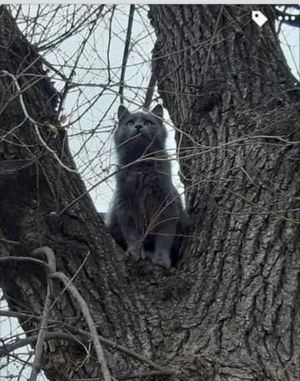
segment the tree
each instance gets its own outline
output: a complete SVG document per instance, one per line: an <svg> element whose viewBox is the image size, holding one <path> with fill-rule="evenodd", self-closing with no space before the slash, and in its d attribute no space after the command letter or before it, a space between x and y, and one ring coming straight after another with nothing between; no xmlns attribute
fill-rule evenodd
<svg viewBox="0 0 300 381"><path fill-rule="evenodd" d="M298 337L300 260L299 255L299 85L291 75L280 48L274 25L276 12L272 6L260 7L270 22L261 29L251 21L252 6L232 6L152 5L149 15L157 37L152 62L159 93L174 122L180 166L192 222L188 243L178 267L170 271L126 259L108 235L76 169L67 145L67 138L57 117L57 93L44 72L38 52L21 35L5 8L1 8L1 110L0 121L2 138L1 145L0 209L1 221L1 284L12 315L18 316L27 335L35 343L43 309L49 312L47 329L42 330L46 339L41 363L36 363L37 369L42 366L50 380L76 379L91 377L101 378L106 363L115 379L129 379L133 373L140 380L297 380L299 376L299 341ZM87 329L86 314L75 293L66 292L70 278L86 302L104 349L105 361L91 345L91 331ZM37 262L44 260L43 254L48 254L48 265ZM53 252L55 257L58 274L53 263ZM12 348L2 348L3 354Z"/></svg>

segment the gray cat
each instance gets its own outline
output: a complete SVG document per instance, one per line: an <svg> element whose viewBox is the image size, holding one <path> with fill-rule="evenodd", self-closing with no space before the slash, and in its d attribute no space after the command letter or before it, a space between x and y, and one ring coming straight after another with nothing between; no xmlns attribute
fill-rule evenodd
<svg viewBox="0 0 300 381"><path fill-rule="evenodd" d="M106 223L109 231L119 245L137 260L148 258L155 264L169 268L174 261L178 251L185 223L185 216L180 197L171 180L171 167L165 149L166 129L162 121L163 113L163 107L158 105L149 113L138 112L130 113L124 106L120 105L118 111L119 124L114 136L115 143L120 169L116 176L116 189Z"/></svg>

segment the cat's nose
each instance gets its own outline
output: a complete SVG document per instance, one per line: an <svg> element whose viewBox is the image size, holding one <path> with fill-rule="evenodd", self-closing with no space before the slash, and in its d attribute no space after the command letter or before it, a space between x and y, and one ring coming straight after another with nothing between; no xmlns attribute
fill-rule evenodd
<svg viewBox="0 0 300 381"><path fill-rule="evenodd" d="M140 124L136 124L135 127L138 131L142 128L142 125Z"/></svg>

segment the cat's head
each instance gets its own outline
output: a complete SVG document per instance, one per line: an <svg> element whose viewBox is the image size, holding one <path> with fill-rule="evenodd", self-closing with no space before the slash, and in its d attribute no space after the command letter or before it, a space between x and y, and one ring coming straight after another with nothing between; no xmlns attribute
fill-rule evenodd
<svg viewBox="0 0 300 381"><path fill-rule="evenodd" d="M115 144L120 160L126 162L135 160L144 156L154 156L161 153L165 146L166 134L167 136L166 129L162 121L163 113L163 109L161 105L158 105L153 108L151 112L147 113L142 112L130 113L127 108L120 104L118 111L118 127L114 136Z"/></svg>

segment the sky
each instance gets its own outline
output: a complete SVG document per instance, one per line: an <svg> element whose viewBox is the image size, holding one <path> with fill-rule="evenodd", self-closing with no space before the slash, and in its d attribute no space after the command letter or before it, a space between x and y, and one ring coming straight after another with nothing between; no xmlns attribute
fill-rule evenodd
<svg viewBox="0 0 300 381"><path fill-rule="evenodd" d="M116 158L112 141L112 132L116 125L116 114L120 99L115 95L118 90L118 85L111 87L94 105L92 109L86 113L79 123L75 123L69 130L70 146L73 153L80 173L85 180L87 188L92 188L90 193L99 212L107 212L114 187L114 177L110 178L108 181L100 182L115 170ZM111 27L111 38L109 60L107 53L109 37L106 24L100 23L97 42L93 46L93 50L89 55L79 58L82 66L93 66L94 70L78 71L74 80L80 83L106 84L107 80L107 65L111 66L112 84L118 84L120 76L120 69L122 62L125 35L127 27L129 8L128 4L116 8L114 17ZM155 37L144 8L136 10L133 24L132 47L128 60L125 81L127 87L125 91L125 105L129 107L130 111L136 111L142 105L150 76L151 58L151 51L155 41ZM280 35L281 44L290 67L295 76L299 79L299 47L300 31L283 24ZM65 110L71 121L76 119L78 112L78 92L75 91L68 96ZM72 57L82 40L76 36L61 45L61 56ZM168 136L167 147L169 154L175 156L174 130L170 119L165 109L165 121L168 128ZM83 94L79 100L92 99L99 94L100 89L96 87L81 88ZM172 161L173 165L173 181L180 191L184 191L177 175L178 167L176 161ZM46 54L50 62L56 62L58 55L56 50ZM94 133L86 133L94 129ZM101 184L94 188L97 183ZM89 138L93 135L93 139Z"/></svg>
<svg viewBox="0 0 300 381"><path fill-rule="evenodd" d="M111 67L112 88L96 101L92 108L82 117L80 122L76 121L78 114L82 112L81 103L87 108L87 104L96 98L101 90L101 86L85 87L73 91L67 96L64 112L72 124L68 129L68 134L70 138L70 147L74 155L77 166L86 183L87 187L91 187L110 173L116 160L112 143L112 132L116 124L116 113L120 99L116 96L117 92L124 46L124 40L128 20L129 6L124 5L116 7L115 16L111 24L111 41L108 55L109 37L109 22L105 19L99 26L96 40L86 47L87 53L80 57L80 66L84 69L76 71L73 80L81 84L87 83L97 85L105 84L107 80L107 64ZM132 38L132 50L129 57L125 81L128 86L125 91L127 101L124 105L129 106L130 111L136 111L143 102L146 88L149 80L151 53L155 38L144 9L140 8L135 14ZM47 49L45 56L48 61L55 65L67 75L70 71L70 67L76 58L76 52L85 37L85 30L81 33L67 40L57 49ZM299 79L300 45L300 30L284 25L281 29L280 38L282 47L288 63L295 77ZM106 212L113 192L114 182L112 177L110 180L101 184L90 192L98 211ZM16 319L9 319L0 318L0 337L4 338L16 333L20 332ZM174 135L171 122L166 112L166 122L169 132L167 147L170 153L175 153ZM0 359L0 380L4 379L9 374L18 374L21 364L11 363L9 367L1 369ZM175 163L173 167L174 179L175 184L180 188L180 183L176 175L178 168ZM64 83L54 76L56 86L61 89ZM24 372L21 381L25 381L29 373L29 367ZM34 14L37 6L32 6L26 12ZM1 300L0 309L6 309L6 303ZM62 19L70 16L62 14ZM40 31L36 26L36 35ZM54 34L59 32L58 26ZM28 356L24 354L26 361ZM22 353L26 352L23 347Z"/></svg>

